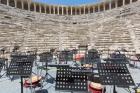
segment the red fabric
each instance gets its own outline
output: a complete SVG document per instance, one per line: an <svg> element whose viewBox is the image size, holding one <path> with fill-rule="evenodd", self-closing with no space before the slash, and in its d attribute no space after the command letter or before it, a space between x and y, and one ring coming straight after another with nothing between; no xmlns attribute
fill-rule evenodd
<svg viewBox="0 0 140 93"><path fill-rule="evenodd" d="M23 84L25 88L28 88L33 87L33 88L37 87L40 81L39 79L38 81L31 84L32 83L28 83L27 84L28 80L25 80L24 84Z"/></svg>
<svg viewBox="0 0 140 93"><path fill-rule="evenodd" d="M76 61L80 61L81 59L85 57L85 55L83 54L76 54L74 58Z"/></svg>
<svg viewBox="0 0 140 93"><path fill-rule="evenodd" d="M102 88L101 90L92 88L89 84L89 91L92 93L102 93Z"/></svg>

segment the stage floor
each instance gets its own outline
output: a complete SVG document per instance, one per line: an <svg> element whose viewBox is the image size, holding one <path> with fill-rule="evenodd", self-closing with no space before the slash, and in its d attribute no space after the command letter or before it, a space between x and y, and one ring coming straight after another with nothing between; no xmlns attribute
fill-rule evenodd
<svg viewBox="0 0 140 93"><path fill-rule="evenodd" d="M12 82L8 77L4 76L1 78L0 79L0 93L20 93L20 78L18 77L16 77ZM42 91L44 92L35 92L38 93L71 93L69 92L56 91L55 88L55 81L54 83L50 83L44 82L43 84L44 86ZM137 64L139 68L133 68L128 66L128 68L135 83L140 83L140 63L138 64ZM48 73L55 78L56 78L56 68L53 67L52 69L51 67ZM45 75L45 71L37 71L37 67L34 67L33 70L34 73L39 74L44 76ZM118 93L129 93L127 89L123 88L118 88L117 86L116 90L117 88ZM112 93L113 87L114 86L106 86L106 93ZM24 88L24 93L31 93L31 90L29 89ZM134 90L132 90L131 88L129 89L133 91L131 93L134 93ZM4 72L3 70L1 74L5 73ZM82 93L80 92L73 92L76 93ZM39 90L37 87L36 90Z"/></svg>

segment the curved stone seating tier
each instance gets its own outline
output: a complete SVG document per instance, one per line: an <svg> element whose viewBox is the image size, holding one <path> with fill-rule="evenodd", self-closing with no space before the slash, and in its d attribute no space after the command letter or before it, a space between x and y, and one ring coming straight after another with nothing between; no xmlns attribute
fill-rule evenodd
<svg viewBox="0 0 140 93"><path fill-rule="evenodd" d="M140 3L139 1L119 8L117 8L103 12L96 13L92 14L80 15L74 15L76 16L69 15L63 16L65 15L60 15L44 14L33 12L28 11L15 8L1 4L0 5L0 47L2 46L13 47L17 43L20 47L21 45L21 50L36 48L38 48L38 51L41 52L48 50L51 48L57 48L61 49L73 47L77 47L80 43L81 44L85 43L91 46L93 46L99 49L100 50L102 50L114 47L113 46L126 48L130 50L134 50L135 49L136 51L140 50L140 44L137 42L140 42Z"/></svg>

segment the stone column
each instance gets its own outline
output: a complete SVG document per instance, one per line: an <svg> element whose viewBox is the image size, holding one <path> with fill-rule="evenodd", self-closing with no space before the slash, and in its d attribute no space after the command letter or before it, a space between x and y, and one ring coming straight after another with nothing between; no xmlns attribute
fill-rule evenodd
<svg viewBox="0 0 140 93"><path fill-rule="evenodd" d="M51 6L49 6L49 14L51 14Z"/></svg>
<svg viewBox="0 0 140 93"><path fill-rule="evenodd" d="M115 3L115 8L117 8L118 4L118 0L116 0Z"/></svg>
<svg viewBox="0 0 140 93"><path fill-rule="evenodd" d="M41 4L39 4L39 12L41 13L42 12L41 9L41 7L42 9Z"/></svg>
<svg viewBox="0 0 140 93"><path fill-rule="evenodd" d="M53 8L54 13L53 11L53 14L57 13L55 11L55 5Z"/></svg>
<svg viewBox="0 0 140 93"><path fill-rule="evenodd" d="M109 10L111 10L111 1L109 1Z"/></svg>
<svg viewBox="0 0 140 93"><path fill-rule="evenodd" d="M98 12L100 12L100 4L98 4Z"/></svg>
<svg viewBox="0 0 140 93"><path fill-rule="evenodd" d="M104 1L103 6L103 11L105 11L105 5L106 3Z"/></svg>
<svg viewBox="0 0 140 93"><path fill-rule="evenodd" d="M9 6L9 0L7 0L7 6Z"/></svg>
<svg viewBox="0 0 140 93"><path fill-rule="evenodd" d="M62 5L62 15L64 15L64 7Z"/></svg>
<svg viewBox="0 0 140 93"><path fill-rule="evenodd" d="M95 6L93 4L93 14L95 11Z"/></svg>
<svg viewBox="0 0 140 93"><path fill-rule="evenodd" d="M71 15L73 15L72 12L72 5L71 8Z"/></svg>
<svg viewBox="0 0 140 93"><path fill-rule="evenodd" d="M59 10L59 6L58 5L57 10L58 16L60 14Z"/></svg>
<svg viewBox="0 0 140 93"><path fill-rule="evenodd" d="M79 7L79 15L81 15L81 7Z"/></svg>
<svg viewBox="0 0 140 93"><path fill-rule="evenodd" d="M21 1L22 9L24 9L24 1L23 0Z"/></svg>
<svg viewBox="0 0 140 93"><path fill-rule="evenodd" d="M91 13L90 8L92 6L88 6L88 13Z"/></svg>
<svg viewBox="0 0 140 93"><path fill-rule="evenodd" d="M28 1L28 11L30 11L30 9L31 1Z"/></svg>
<svg viewBox="0 0 140 93"><path fill-rule="evenodd" d="M68 7L66 7L66 13L68 16Z"/></svg>
<svg viewBox="0 0 140 93"><path fill-rule="evenodd" d="M84 15L85 13L85 4L84 6Z"/></svg>
<svg viewBox="0 0 140 93"><path fill-rule="evenodd" d="M36 12L36 4L34 2L34 12Z"/></svg>
<svg viewBox="0 0 140 93"><path fill-rule="evenodd" d="M132 2L132 0L130 0L130 5Z"/></svg>
<svg viewBox="0 0 140 93"><path fill-rule="evenodd" d="M17 0L14 0L15 6L16 9L17 7Z"/></svg>
<svg viewBox="0 0 140 93"><path fill-rule="evenodd" d="M47 13L46 10L46 5L44 5L45 13L46 14Z"/></svg>
<svg viewBox="0 0 140 93"><path fill-rule="evenodd" d="M123 0L123 7L125 4L125 0Z"/></svg>

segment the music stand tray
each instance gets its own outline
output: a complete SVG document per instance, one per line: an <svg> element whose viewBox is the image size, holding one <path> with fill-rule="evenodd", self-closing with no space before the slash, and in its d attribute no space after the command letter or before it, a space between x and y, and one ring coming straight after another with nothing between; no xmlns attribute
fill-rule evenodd
<svg viewBox="0 0 140 93"><path fill-rule="evenodd" d="M71 92L75 91L79 91L83 92L88 91L87 84L87 77L86 73L76 72L72 72L70 71L74 68L70 67L69 68L67 67L60 67L57 71L56 85L55 88L56 90L65 91L71 91Z"/></svg>
<svg viewBox="0 0 140 93"><path fill-rule="evenodd" d="M116 86L114 85L121 87L127 87L135 85L133 80L127 67L126 64L122 64L121 62L121 64L117 63L101 63L97 64L98 66L98 70L100 78L101 83L104 85L112 85Z"/></svg>

